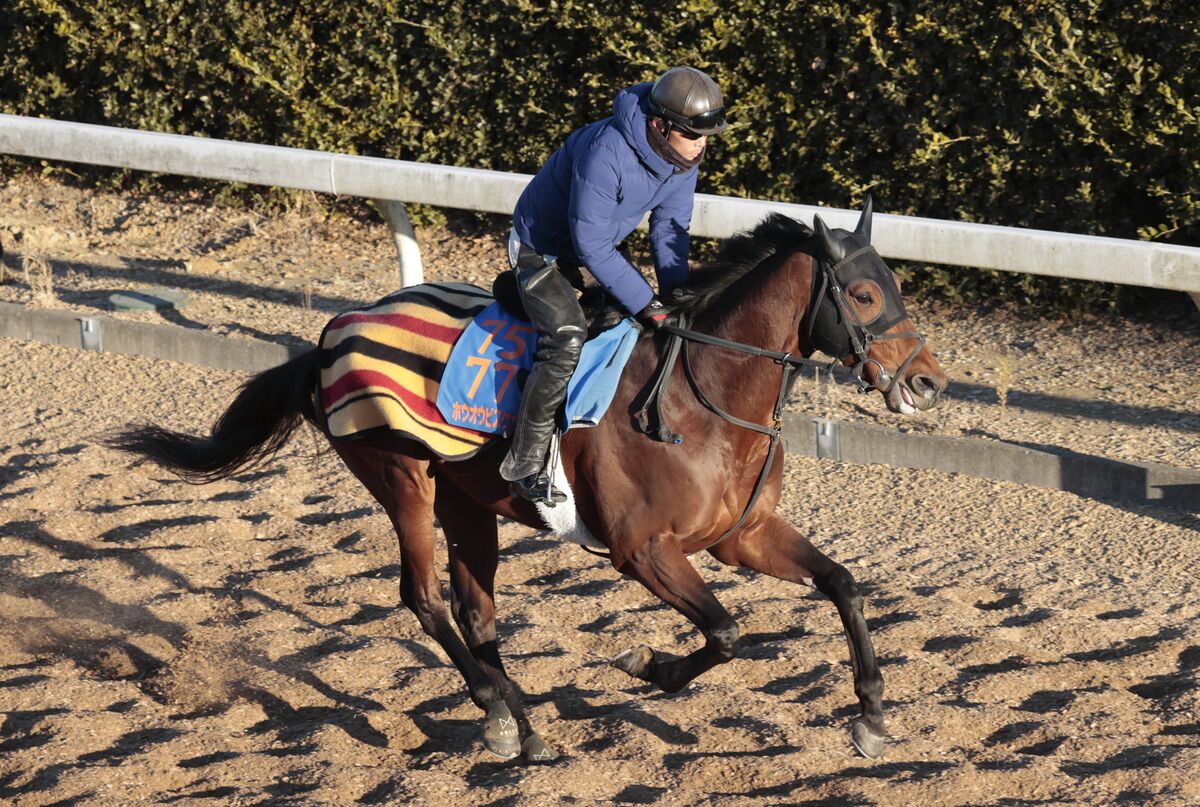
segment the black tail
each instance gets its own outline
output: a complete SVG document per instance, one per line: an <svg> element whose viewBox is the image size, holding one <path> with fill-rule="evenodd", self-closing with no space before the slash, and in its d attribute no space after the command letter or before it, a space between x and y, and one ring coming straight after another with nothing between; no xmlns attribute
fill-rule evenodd
<svg viewBox="0 0 1200 807"><path fill-rule="evenodd" d="M303 419L315 420L313 398L317 384L318 351L314 349L255 376L245 383L232 403L214 426L209 437L199 437L172 431L150 424L134 426L104 440L104 445L141 456L193 483L212 482L270 458L283 447Z"/></svg>

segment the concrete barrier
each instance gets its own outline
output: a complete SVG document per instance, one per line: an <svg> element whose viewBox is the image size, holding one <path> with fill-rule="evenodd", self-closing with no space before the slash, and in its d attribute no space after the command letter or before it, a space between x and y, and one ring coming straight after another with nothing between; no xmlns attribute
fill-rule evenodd
<svg viewBox="0 0 1200 807"><path fill-rule="evenodd" d="M221 369L248 372L258 372L284 362L313 346L276 344L257 340L241 340L178 327L128 321L67 311L31 309L18 304L0 303L0 336L133 356L144 356Z"/></svg>
<svg viewBox="0 0 1200 807"><path fill-rule="evenodd" d="M1123 504L1167 504L1192 511L1200 510L1200 471L1152 463L1131 463L1082 454L1055 447L1021 445L993 440L918 434L877 426L786 414L783 435L787 452L859 464L874 464L957 473L1071 492L1084 497ZM309 344L286 345L230 338L176 326L141 323L71 312L28 308L18 304L0 303L0 336L127 355L138 355L227 370L256 373L284 362L313 347Z"/></svg>
<svg viewBox="0 0 1200 807"><path fill-rule="evenodd" d="M1060 447L1032 446L994 440L908 433L879 426L792 415L784 421L785 448L792 453L862 464L874 464L957 473L1076 493L1086 498L1129 504L1156 503L1189 508L1200 508L1200 471L1153 463L1132 463L1078 453Z"/></svg>

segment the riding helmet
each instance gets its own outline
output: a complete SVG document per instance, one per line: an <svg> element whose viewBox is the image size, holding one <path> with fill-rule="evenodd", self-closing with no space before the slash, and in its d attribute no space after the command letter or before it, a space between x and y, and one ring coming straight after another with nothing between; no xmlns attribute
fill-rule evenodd
<svg viewBox="0 0 1200 807"><path fill-rule="evenodd" d="M692 67L680 66L669 69L658 78L650 92L649 109L651 114L662 118L687 132L697 135L717 135L727 127L722 93L718 85L703 71Z"/></svg>

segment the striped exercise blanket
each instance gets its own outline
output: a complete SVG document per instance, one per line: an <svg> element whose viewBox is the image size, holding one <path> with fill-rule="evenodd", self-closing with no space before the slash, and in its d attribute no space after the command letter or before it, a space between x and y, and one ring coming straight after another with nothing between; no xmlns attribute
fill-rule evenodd
<svg viewBox="0 0 1200 807"><path fill-rule="evenodd" d="M496 436L449 424L436 407L442 373L456 341L475 316L493 302L491 295L478 287L457 283L436 283L407 288L364 309L342 313L328 323L319 342L321 402L331 436L345 439L376 428L399 432L420 442L446 460L470 457Z"/></svg>

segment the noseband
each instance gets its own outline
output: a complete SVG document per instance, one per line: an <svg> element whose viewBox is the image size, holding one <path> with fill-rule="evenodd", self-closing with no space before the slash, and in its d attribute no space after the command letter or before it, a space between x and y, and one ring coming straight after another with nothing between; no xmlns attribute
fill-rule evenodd
<svg viewBox="0 0 1200 807"><path fill-rule="evenodd" d="M817 259L820 270L814 279L817 289L812 298L815 302L810 308L807 326L807 340L810 345L832 356L837 356L839 362L852 355L856 358L853 375L861 393L876 388L885 396L891 392L925 345L925 336L918 332L886 333L895 324L908 318L907 312L890 276L884 275L880 267L884 266L873 246L867 244L851 252L837 262ZM883 307L879 315L870 322L864 322L846 300L843 285L838 276L840 271L852 282L861 279L874 280L883 295ZM873 342L914 338L917 342L894 374L889 374L879 361L868 357ZM878 368L877 380L873 383L866 380L865 371L870 363Z"/></svg>

